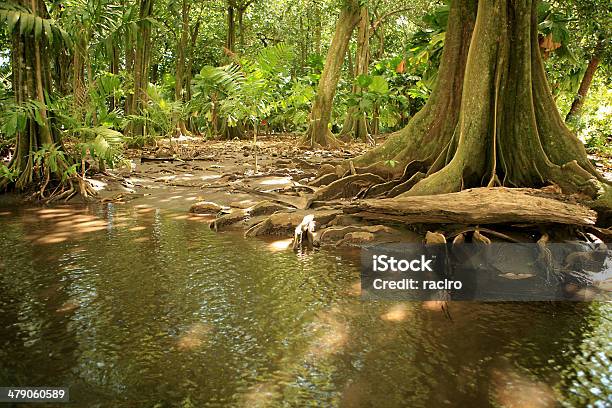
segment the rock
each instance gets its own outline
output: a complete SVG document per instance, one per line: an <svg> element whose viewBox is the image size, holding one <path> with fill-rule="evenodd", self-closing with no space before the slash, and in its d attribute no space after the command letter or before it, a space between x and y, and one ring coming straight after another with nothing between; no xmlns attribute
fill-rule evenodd
<svg viewBox="0 0 612 408"><path fill-rule="evenodd" d="M324 164L322 165L321 165L319 170L316 175L317 178L322 177L320 176L331 174L335 174L336 172L336 167L330 164Z"/></svg>
<svg viewBox="0 0 612 408"><path fill-rule="evenodd" d="M270 215L278 211L285 211L290 208L281 204L266 200L258 203L251 207L249 213L253 217L263 215Z"/></svg>
<svg viewBox="0 0 612 408"><path fill-rule="evenodd" d="M444 235L438 232L434 232L428 231L426 232L425 241L426 245L435 245L446 244L446 239Z"/></svg>
<svg viewBox="0 0 612 408"><path fill-rule="evenodd" d="M337 243L336 245L340 247L345 247L360 246L366 243L369 243L374 241L376 237L374 233L362 231L357 231L346 234L344 238Z"/></svg>
<svg viewBox="0 0 612 408"><path fill-rule="evenodd" d="M210 223L210 228L218 231L232 225L244 220L248 218L249 214L248 210L240 209L235 209L228 214L223 215L217 218Z"/></svg>
<svg viewBox="0 0 612 408"><path fill-rule="evenodd" d="M246 231L245 236L278 235L293 235L295 229L303 220L308 214L313 214L316 227L320 228L328 223L341 212L338 210L322 210L313 212L304 211L286 212L278 212L271 215L265 220Z"/></svg>
<svg viewBox="0 0 612 408"><path fill-rule="evenodd" d="M327 185L335 181L339 178L335 173L331 173L329 174L325 174L317 178L308 184L314 187L318 187L320 186Z"/></svg>
<svg viewBox="0 0 612 408"><path fill-rule="evenodd" d="M356 225L360 223L359 219L350 215L342 214L343 215L339 215L335 218L329 224L332 226L349 226Z"/></svg>
<svg viewBox="0 0 612 408"><path fill-rule="evenodd" d="M233 208L246 209L252 207L252 205L253 205L251 200L244 200L240 201L234 201L229 204L230 207Z"/></svg>
<svg viewBox="0 0 612 408"><path fill-rule="evenodd" d="M190 207L189 212L197 214L218 214L223 208L218 204L211 202L204 201L195 203Z"/></svg>
<svg viewBox="0 0 612 408"><path fill-rule="evenodd" d="M370 234L376 234L378 239L382 235L390 236L399 232L391 227L380 225L370 226L366 226L352 225L354 226L332 227L327 228L321 232L318 238L318 242L323 245L328 244L335 244L347 237L348 234L355 232L366 232Z"/></svg>

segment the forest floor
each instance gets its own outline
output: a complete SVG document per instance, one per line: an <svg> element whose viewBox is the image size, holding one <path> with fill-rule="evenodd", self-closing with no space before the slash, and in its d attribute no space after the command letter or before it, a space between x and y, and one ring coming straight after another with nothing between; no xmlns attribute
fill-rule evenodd
<svg viewBox="0 0 612 408"><path fill-rule="evenodd" d="M255 147L252 140L208 140L184 137L159 141L156 146L127 151L135 166L96 176L94 181L102 202L126 203L187 211L209 222L214 230L244 230L246 236L276 235L292 238L297 229L304 233L297 240L309 238L317 245L360 246L374 242L387 242L454 239L460 235L470 240L476 230L494 240L517 242L532 242L549 233L553 240L565 240L576 234L595 236L609 243L612 236L609 226L597 219L597 214L581 204L581 197L564 197L552 186L541 190L525 189L474 189L452 195L429 197L402 197L367 200L354 200L357 195L363 196L377 181L364 174L353 174L350 184L342 182L342 175L331 175L335 165L338 173L341 164L371 148L363 143L349 144L339 150L309 150L298 147L299 135L276 135L260 136ZM605 175L612 179L612 169L600 165ZM382 136L376 143L384 142Z"/></svg>

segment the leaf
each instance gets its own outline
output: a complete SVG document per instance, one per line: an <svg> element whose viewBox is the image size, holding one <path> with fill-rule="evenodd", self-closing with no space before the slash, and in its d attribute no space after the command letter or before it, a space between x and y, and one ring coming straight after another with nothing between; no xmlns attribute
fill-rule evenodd
<svg viewBox="0 0 612 408"><path fill-rule="evenodd" d="M387 81L383 76L377 75L378 76L373 76L372 79L371 83L368 87L368 89L372 92L380 94L384 94L388 93L389 89Z"/></svg>
<svg viewBox="0 0 612 408"><path fill-rule="evenodd" d="M359 87L363 88L367 88L372 82L372 77L369 75L365 74L361 74L356 78L356 82Z"/></svg>
<svg viewBox="0 0 612 408"><path fill-rule="evenodd" d="M53 42L53 32L51 24L49 20L45 19L44 21L43 19L44 24L44 28L45 34L50 44L51 43Z"/></svg>
<svg viewBox="0 0 612 408"><path fill-rule="evenodd" d="M8 25L9 33L13 31L20 17L20 13L18 12L12 11L14 12L9 12L8 19Z"/></svg>
<svg viewBox="0 0 612 408"><path fill-rule="evenodd" d="M43 20L39 17L35 17L35 21L34 23L35 27L34 28L35 39L37 42L40 38L43 30Z"/></svg>
<svg viewBox="0 0 612 408"><path fill-rule="evenodd" d="M34 25L34 21L35 17L31 14L27 14L23 13L21 16L20 21L20 35L28 34L31 32Z"/></svg>

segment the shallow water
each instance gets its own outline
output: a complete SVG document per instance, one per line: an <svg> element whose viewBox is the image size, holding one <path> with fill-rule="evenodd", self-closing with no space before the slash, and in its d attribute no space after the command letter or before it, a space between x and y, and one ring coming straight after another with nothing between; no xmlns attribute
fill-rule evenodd
<svg viewBox="0 0 612 408"><path fill-rule="evenodd" d="M369 407L506 406L510 407L607 406L612 403L610 303L528 303L484 304L457 302L450 305L451 321L432 303L365 302L359 299L359 255L358 251L293 253L285 241L244 240L239 234L214 234L203 219L165 209L109 204L78 208L0 209L0 386L69 386L72 406L87 407L326 406Z"/></svg>

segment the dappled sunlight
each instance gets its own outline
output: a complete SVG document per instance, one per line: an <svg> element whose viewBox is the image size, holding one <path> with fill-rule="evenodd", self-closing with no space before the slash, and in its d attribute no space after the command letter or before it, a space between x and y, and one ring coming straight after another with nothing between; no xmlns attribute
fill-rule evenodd
<svg viewBox="0 0 612 408"><path fill-rule="evenodd" d="M202 323L195 323L187 329L185 333L180 336L177 341L177 348L182 351L188 351L196 349L201 347L205 342L208 338L212 330L212 326Z"/></svg>
<svg viewBox="0 0 612 408"><path fill-rule="evenodd" d="M268 249L269 249L274 252L279 251L283 251L288 249L292 247L293 239L282 239L284 240L279 240L272 242L268 245Z"/></svg>
<svg viewBox="0 0 612 408"><path fill-rule="evenodd" d="M534 380L522 375L510 367L502 369L495 369L491 372L494 399L496 403L505 408L552 408L558 406L554 391L550 386L540 381Z"/></svg>
<svg viewBox="0 0 612 408"><path fill-rule="evenodd" d="M317 313L315 320L310 325L310 331L314 334L314 338L309 347L306 354L308 358L317 361L328 357L341 351L349 340L349 327L347 323L342 320L342 315L336 307L331 310Z"/></svg>
<svg viewBox="0 0 612 408"><path fill-rule="evenodd" d="M34 230L25 234L25 239L36 244L48 245L49 244L57 244L78 238L94 232L106 230L109 226L108 222L94 215L87 214L85 209L81 209L65 207L60 207L56 208L38 208L28 209L29 216L24 217ZM37 223L45 222L45 228L39 231Z"/></svg>
<svg viewBox="0 0 612 408"><path fill-rule="evenodd" d="M354 282L353 282L346 291L347 295L356 297L357 296L361 296L361 282L362 281L358 280Z"/></svg>
<svg viewBox="0 0 612 408"><path fill-rule="evenodd" d="M443 307L444 307L446 303L445 301L437 300L430 300L428 301L423 301L422 304L423 309L431 311L443 311Z"/></svg>
<svg viewBox="0 0 612 408"><path fill-rule="evenodd" d="M274 403L282 395L280 391L280 386L270 381L268 382L260 383L253 386L243 395L239 404L240 407L249 408L260 408L278 406Z"/></svg>
<svg viewBox="0 0 612 408"><path fill-rule="evenodd" d="M69 313L74 311L80 307L80 302L79 304L78 300L71 299L66 302L56 310L57 313L62 314Z"/></svg>
<svg viewBox="0 0 612 408"><path fill-rule="evenodd" d="M292 182L292 178L288 177L269 177L271 178L264 179L260 181L259 180L259 184L264 185L276 185L289 184Z"/></svg>
<svg viewBox="0 0 612 408"><path fill-rule="evenodd" d="M388 308L386 312L380 316L381 319L388 322L401 322L406 320L411 316L411 311L406 303L401 303L392 306Z"/></svg>

